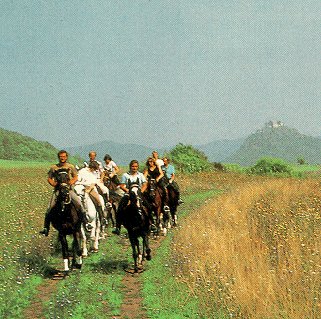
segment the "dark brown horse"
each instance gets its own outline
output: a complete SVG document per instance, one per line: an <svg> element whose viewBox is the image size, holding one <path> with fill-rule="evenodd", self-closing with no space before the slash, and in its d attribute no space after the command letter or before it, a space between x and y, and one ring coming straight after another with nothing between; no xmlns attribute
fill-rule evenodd
<svg viewBox="0 0 321 319"><path fill-rule="evenodd" d="M127 206L123 209L121 218L124 226L127 230L132 249L132 254L134 261L134 271L138 273L138 264L142 263L143 259L151 260L151 250L149 244L150 225L146 209L143 204L140 188L137 183L129 184L129 201ZM142 252L140 247L139 238L142 238Z"/></svg>
<svg viewBox="0 0 321 319"><path fill-rule="evenodd" d="M171 218L170 222L172 226L177 226L177 213L178 201L178 197L177 193L171 185L172 184L168 184L167 188L168 194L168 205L170 209Z"/></svg>
<svg viewBox="0 0 321 319"><path fill-rule="evenodd" d="M165 204L163 200L165 196L164 191L158 184L155 179L149 177L148 181L148 185L146 190L144 193L145 198L148 204L149 214L156 218L156 229L157 227L156 235L158 235L161 230L165 236L167 232L167 226L169 219L169 211L164 209Z"/></svg>
<svg viewBox="0 0 321 319"><path fill-rule="evenodd" d="M67 236L70 235L73 237L72 248L72 257L71 268L81 268L82 262L82 254L80 242L81 240L81 220L78 214L76 209L71 200L69 192L70 188L68 184L64 183L58 183L58 192L57 199L56 203L50 212L52 226L58 231L58 238L61 244L63 260L64 260L64 271L67 272L70 270L69 254L68 247ZM78 256L78 262L76 261Z"/></svg>
<svg viewBox="0 0 321 319"><path fill-rule="evenodd" d="M109 192L109 202L111 206L107 208L107 217L108 222L111 222L113 228L114 227L116 226L116 219L115 215L118 208L118 205L124 193L113 180L114 179L110 178L108 174L105 174L103 180L104 185L108 188Z"/></svg>

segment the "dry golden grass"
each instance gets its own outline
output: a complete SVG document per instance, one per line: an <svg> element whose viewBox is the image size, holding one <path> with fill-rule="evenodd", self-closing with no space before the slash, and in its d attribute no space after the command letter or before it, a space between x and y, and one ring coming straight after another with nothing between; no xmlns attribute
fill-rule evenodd
<svg viewBox="0 0 321 319"><path fill-rule="evenodd" d="M214 180L228 191L206 204L201 210L190 215L184 224L185 226L175 237L175 252L178 266L177 270L198 297L208 318L216 310L221 308L229 312L231 316L241 318L289 318L294 319L311 318L319 318L321 312L320 305L320 281L321 267L320 250L321 242L320 238L321 222L320 214L321 206L321 188L318 180L309 180L258 178L225 174L214 174Z"/></svg>

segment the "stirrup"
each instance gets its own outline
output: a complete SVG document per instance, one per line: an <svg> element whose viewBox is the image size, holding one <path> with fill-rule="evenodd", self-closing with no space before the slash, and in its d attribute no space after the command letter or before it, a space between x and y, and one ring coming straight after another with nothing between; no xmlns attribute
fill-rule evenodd
<svg viewBox="0 0 321 319"><path fill-rule="evenodd" d="M168 205L164 205L164 212L170 212L170 209Z"/></svg>

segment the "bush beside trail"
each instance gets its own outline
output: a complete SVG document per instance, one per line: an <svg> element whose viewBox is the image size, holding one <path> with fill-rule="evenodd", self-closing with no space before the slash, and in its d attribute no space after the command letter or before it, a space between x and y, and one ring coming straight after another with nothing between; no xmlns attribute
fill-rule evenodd
<svg viewBox="0 0 321 319"><path fill-rule="evenodd" d="M248 169L248 172L252 174L261 175L268 175L291 176L293 172L293 171L290 165L281 159L265 157L258 160L256 164Z"/></svg>
<svg viewBox="0 0 321 319"><path fill-rule="evenodd" d="M206 156L203 152L196 149L190 145L185 145L180 143L176 146L169 152L166 154L171 160L177 170L182 173L193 173L211 170L213 167L211 163L208 160Z"/></svg>

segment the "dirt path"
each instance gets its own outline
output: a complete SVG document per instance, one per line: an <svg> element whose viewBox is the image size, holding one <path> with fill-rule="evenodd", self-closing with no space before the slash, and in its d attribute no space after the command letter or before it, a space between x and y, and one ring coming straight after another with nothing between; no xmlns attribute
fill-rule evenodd
<svg viewBox="0 0 321 319"><path fill-rule="evenodd" d="M56 290L57 281L55 280L46 280L38 287L37 288L37 292L30 306L24 310L24 313L23 318L26 319L44 319L45 317L46 309L43 308L43 304L50 301L52 295Z"/></svg>
<svg viewBox="0 0 321 319"><path fill-rule="evenodd" d="M121 307L121 314L118 316L114 316L113 319L147 319L149 318L143 304L142 289L142 283L140 279L140 273L133 273L132 269L127 270L122 281L123 286L122 291L124 296L123 303ZM150 238L150 245L152 252L152 258L155 253L157 249L160 245L164 237L160 237L156 240ZM122 238L123 246L128 248L130 246L128 238Z"/></svg>
<svg viewBox="0 0 321 319"><path fill-rule="evenodd" d="M143 304L142 289L142 282L140 278L141 273L134 273L131 264L129 269L124 270L124 276L122 280L122 287L120 292L123 296L123 302L120 309L120 315L111 317L114 319L147 319L149 318ZM24 319L44 319L46 314L48 314L48 309L43 306L45 303L50 301L57 290L57 283L61 280L65 280L60 276L55 276L53 273L52 276L48 277L42 284L37 287L37 291L30 305L24 310L23 315ZM157 239L150 238L150 245L152 252L152 257L154 256L164 237L160 237ZM125 235L121 235L119 242L122 246L122 253L125 253L130 247L129 240ZM106 313L109 313L108 305L106 305ZM147 260L144 265L148 265ZM54 265L58 267L60 265Z"/></svg>

